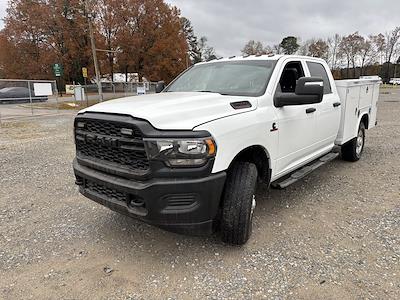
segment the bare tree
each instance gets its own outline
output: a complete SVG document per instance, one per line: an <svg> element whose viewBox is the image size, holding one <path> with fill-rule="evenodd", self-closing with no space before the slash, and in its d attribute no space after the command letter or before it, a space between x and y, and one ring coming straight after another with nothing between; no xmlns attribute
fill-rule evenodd
<svg viewBox="0 0 400 300"><path fill-rule="evenodd" d="M389 75L390 69L390 64L392 60L393 56L394 53L397 48L398 43L400 38L400 25L393 30L387 33L386 34L386 42L385 57L385 61L387 64L385 78L387 80L389 80L390 74Z"/></svg>
<svg viewBox="0 0 400 300"><path fill-rule="evenodd" d="M332 70L336 69L342 57L341 57L339 49L339 46L341 42L342 38L339 34L335 34L334 36L327 39L327 43L329 48L328 53L328 63L330 63L330 66Z"/></svg>
<svg viewBox="0 0 400 300"><path fill-rule="evenodd" d="M199 61L207 61L218 58L217 57L217 56L214 48L208 45L208 39L204 36L202 36L199 41L199 45L198 43L200 56L199 59Z"/></svg>
<svg viewBox="0 0 400 300"><path fill-rule="evenodd" d="M361 44L360 51L361 67L361 71L360 75L362 76L364 72L364 69L365 65L372 63L375 57L373 54L374 53L374 49L372 40L372 36L371 36L366 39L363 38L363 42Z"/></svg>
<svg viewBox="0 0 400 300"><path fill-rule="evenodd" d="M266 54L271 52L269 48L264 48L263 44L259 41L251 40L248 42L247 42L243 49L241 51L243 55L261 55Z"/></svg>
<svg viewBox="0 0 400 300"><path fill-rule="evenodd" d="M383 58L384 52L386 48L386 41L385 36L381 33L377 34L379 35L372 35L370 38L373 44L374 49L379 58L379 64L382 64L383 62Z"/></svg>
<svg viewBox="0 0 400 300"><path fill-rule="evenodd" d="M393 54L395 50L400 38L400 26L398 27L397 27L393 30L387 33L386 34L386 42L385 57L385 61L387 62L391 62L393 55Z"/></svg>
<svg viewBox="0 0 400 300"><path fill-rule="evenodd" d="M358 32L349 35L343 38L339 46L340 53L342 53L346 59L347 65L347 75L348 79L350 75L349 73L350 65L350 62L353 68L353 77L356 77L356 62L357 58L360 53L363 40L364 40L363 37L358 34Z"/></svg>
<svg viewBox="0 0 400 300"><path fill-rule="evenodd" d="M275 44L277 45L273 45L272 49L273 53L277 54L281 54L283 50L280 45L281 44Z"/></svg>
<svg viewBox="0 0 400 300"><path fill-rule="evenodd" d="M309 45L309 52L311 56L316 57L322 58L326 60L328 59L328 55L329 47L327 43L323 40L322 39L318 39L318 40L314 42Z"/></svg>
<svg viewBox="0 0 400 300"><path fill-rule="evenodd" d="M309 48L311 44L315 43L315 39L308 39L310 40L306 40L303 44L302 42L301 45L298 51L298 53L299 55L308 56L310 55Z"/></svg>
<svg viewBox="0 0 400 300"><path fill-rule="evenodd" d="M273 54L274 52L273 47L272 47L268 45L267 45L265 46L264 47L264 52L267 54Z"/></svg>

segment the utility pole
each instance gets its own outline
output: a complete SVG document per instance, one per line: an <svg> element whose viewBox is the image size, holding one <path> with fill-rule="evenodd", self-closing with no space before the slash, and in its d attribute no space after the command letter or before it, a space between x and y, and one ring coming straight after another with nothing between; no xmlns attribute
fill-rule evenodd
<svg viewBox="0 0 400 300"><path fill-rule="evenodd" d="M89 29L91 44L93 58L95 70L97 86L98 86L99 101L102 102L103 100L103 96L101 80L100 75L99 67L97 57L95 42L92 24L91 20L92 18L92 14L88 12L88 6L87 4L88 0L85 0L85 8L87 15Z"/></svg>

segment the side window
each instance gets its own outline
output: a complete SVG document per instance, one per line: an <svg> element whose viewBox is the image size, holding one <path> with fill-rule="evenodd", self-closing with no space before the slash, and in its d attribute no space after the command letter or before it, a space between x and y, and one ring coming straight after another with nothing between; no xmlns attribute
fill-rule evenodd
<svg viewBox="0 0 400 300"><path fill-rule="evenodd" d="M324 94L328 94L332 93L332 91L329 79L326 71L323 65L319 63L313 62L307 62L307 65L309 69L311 77L318 77L323 79L324 85Z"/></svg>
<svg viewBox="0 0 400 300"><path fill-rule="evenodd" d="M285 65L279 84L282 93L294 93L295 91L296 86L296 82L300 77L304 77L304 72L302 67L301 62L297 61L293 62L290 62Z"/></svg>

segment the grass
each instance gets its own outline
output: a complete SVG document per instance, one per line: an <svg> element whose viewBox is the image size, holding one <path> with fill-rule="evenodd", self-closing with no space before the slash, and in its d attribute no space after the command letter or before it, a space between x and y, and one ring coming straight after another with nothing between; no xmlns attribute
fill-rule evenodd
<svg viewBox="0 0 400 300"><path fill-rule="evenodd" d="M35 103L31 106L35 109L64 110L80 110L84 108L89 107L98 103L100 102L97 100L89 100L88 102L84 101L80 102L69 101L65 101L56 103ZM31 108L30 104L25 104L19 106L24 107ZM109 100L104 100L107 101Z"/></svg>
<svg viewBox="0 0 400 300"><path fill-rule="evenodd" d="M381 84L381 87L379 88L384 89L399 89L400 87L399 85L382 84Z"/></svg>

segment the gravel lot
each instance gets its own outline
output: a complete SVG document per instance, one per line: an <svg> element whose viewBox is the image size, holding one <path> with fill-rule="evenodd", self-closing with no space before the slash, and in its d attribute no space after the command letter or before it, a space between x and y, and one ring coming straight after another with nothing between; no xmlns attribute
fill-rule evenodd
<svg viewBox="0 0 400 300"><path fill-rule="evenodd" d="M183 236L166 232L113 212L79 195L75 186L71 165L74 154L72 134L72 116L68 115L2 123L0 133L0 299L223 299L399 299L400 287L400 90L387 89L381 97L379 108L379 127L367 132L367 142L363 158L357 163L347 163L338 159L283 191L259 189L253 234L249 243L242 247L233 247L223 244L216 235L206 238Z"/></svg>

